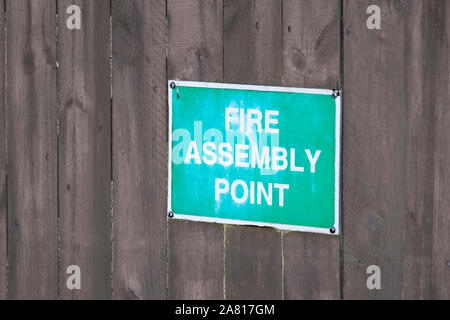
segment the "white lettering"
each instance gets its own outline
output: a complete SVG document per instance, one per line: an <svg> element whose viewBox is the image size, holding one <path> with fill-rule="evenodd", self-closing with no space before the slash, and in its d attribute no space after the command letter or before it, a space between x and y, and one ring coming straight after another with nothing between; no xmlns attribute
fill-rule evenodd
<svg viewBox="0 0 450 320"><path fill-rule="evenodd" d="M315 169L316 163L320 155L321 151L319 150L316 151L314 157L311 155L311 151L307 149L305 151L306 153L311 166L311 173L315 173Z"/></svg>
<svg viewBox="0 0 450 320"><path fill-rule="evenodd" d="M196 142L195 141L191 141L189 145L187 153L184 162L188 165L193 158L196 164L201 164L201 160L199 154Z"/></svg>

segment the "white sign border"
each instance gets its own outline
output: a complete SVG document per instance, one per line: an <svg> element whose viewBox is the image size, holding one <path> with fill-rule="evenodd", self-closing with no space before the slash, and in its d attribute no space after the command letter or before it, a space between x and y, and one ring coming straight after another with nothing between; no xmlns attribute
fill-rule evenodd
<svg viewBox="0 0 450 320"><path fill-rule="evenodd" d="M340 163L341 157L341 90L335 100L336 117L335 130L335 220L335 224L329 228L322 228L262 222L221 218L209 217L181 214L177 214L172 210L171 205L172 169L172 93L171 83L175 83L176 86L224 89L235 89L260 91L283 92L331 95L337 90L287 87L236 84L192 81L168 80L168 167L167 165L168 176L167 212L172 215L169 219L175 219L214 223L234 225L244 225L266 227L271 227L281 230L306 232L336 235L340 235L340 175L341 167ZM334 234L329 230L334 227Z"/></svg>

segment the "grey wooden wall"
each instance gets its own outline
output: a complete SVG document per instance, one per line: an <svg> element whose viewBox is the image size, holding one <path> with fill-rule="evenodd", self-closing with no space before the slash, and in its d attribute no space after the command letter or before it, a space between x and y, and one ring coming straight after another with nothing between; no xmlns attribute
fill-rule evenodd
<svg viewBox="0 0 450 320"><path fill-rule="evenodd" d="M450 299L450 100L450 0L65 0L0 0L0 299L178 299L340 299L431 298ZM338 237L258 228L167 220L166 205L167 183L167 79L173 79L343 89L342 235ZM82 8L81 30L68 30L66 8L73 3ZM373 3L381 8L381 31L366 28L367 7ZM369 290L366 285L368 265L378 265L381 270L381 290ZM81 290L69 290L66 286L68 265L81 267Z"/></svg>

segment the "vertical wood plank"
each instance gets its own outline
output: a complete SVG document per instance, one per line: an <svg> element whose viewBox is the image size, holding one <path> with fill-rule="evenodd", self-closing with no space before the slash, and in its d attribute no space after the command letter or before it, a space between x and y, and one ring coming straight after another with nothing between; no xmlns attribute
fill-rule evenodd
<svg viewBox="0 0 450 320"><path fill-rule="evenodd" d="M7 293L7 203L6 174L6 136L5 87L6 76L5 73L5 58L4 54L5 50L5 40L4 35L5 31L4 18L4 2L0 1L0 300L6 299Z"/></svg>
<svg viewBox="0 0 450 320"><path fill-rule="evenodd" d="M407 108L406 121L406 160L405 171L406 215L404 241L405 249L403 272L403 297L413 299L427 299L435 297L433 286L437 284L436 288L444 289L442 278L435 284L432 275L433 254L440 251L433 241L433 237L439 234L439 222L445 224L444 220L438 221L439 217L444 217L441 205L440 187L445 188L445 184L440 184L446 173L439 167L441 152L446 150L440 135L442 128L442 107L447 108L449 99L448 92L441 89L448 90L448 40L444 35L449 33L445 29L445 14L444 1L437 0L428 2L413 1L407 11L406 30L405 34L406 46L405 62L406 66L405 79ZM445 256L443 256L439 266L445 267ZM444 238L437 241L445 240L445 233L441 233Z"/></svg>
<svg viewBox="0 0 450 320"><path fill-rule="evenodd" d="M223 81L223 22L223 0L189 0L183 1L171 0L167 0L168 38L168 77L182 80Z"/></svg>
<svg viewBox="0 0 450 320"><path fill-rule="evenodd" d="M281 0L248 1L230 0L224 0L224 76L226 82L271 85L281 85L282 64L281 37Z"/></svg>
<svg viewBox="0 0 450 320"><path fill-rule="evenodd" d="M429 128L434 131L433 174L434 179L433 190L433 247L431 265L431 291L430 298L450 300L450 195L450 168L449 164L450 154L450 102L450 24L449 20L450 12L450 2L443 0L439 0L432 9L433 13L427 35L435 47L428 51L431 67L428 74L430 90L430 106L427 102L423 108L430 107L431 103L435 103L434 118L436 125L430 124Z"/></svg>
<svg viewBox="0 0 450 320"><path fill-rule="evenodd" d="M224 5L224 81L234 83L243 83L273 85L280 85L282 68L281 23L281 0L247 1L225 0ZM263 228L233 226L225 228L226 249L225 256L225 293L227 299L282 299L282 272L281 233L275 230Z"/></svg>
<svg viewBox="0 0 450 320"><path fill-rule="evenodd" d="M283 0L283 29L282 33L283 45L283 62L282 77L283 85L290 86L297 86L317 88L335 89L340 87L340 0L324 0L313 2L306 0Z"/></svg>
<svg viewBox="0 0 450 320"><path fill-rule="evenodd" d="M346 1L344 18L345 28L345 45L344 173L344 298L406 298L423 299L435 297L448 298L449 260L448 178L450 170L442 164L449 151L448 129L446 124L448 120L449 84L449 26L446 18L450 10L446 0L394 2L381 1ZM372 3L381 7L382 30L367 30L365 9ZM381 290L369 290L366 286L366 267L372 263L381 267Z"/></svg>
<svg viewBox="0 0 450 320"><path fill-rule="evenodd" d="M7 41L8 59L7 63L8 75L7 107L8 167L8 221L9 299L48 299L57 297L57 138L56 125L57 121L56 90L56 1L37 0L33 1L17 0L8 0L6 4L8 13L8 30Z"/></svg>
<svg viewBox="0 0 450 320"><path fill-rule="evenodd" d="M60 289L60 297L64 299L105 299L111 296L111 231L111 142L110 81L110 14L109 1L58 0L59 30L58 58L60 68L59 77L59 195L60 221L60 278L62 282ZM65 284L66 270L69 265L78 265L81 271L81 290L68 290ZM81 9L81 29L69 30L66 26L66 21L69 16L66 11L70 5L78 5Z"/></svg>
<svg viewBox="0 0 450 320"><path fill-rule="evenodd" d="M322 88L340 88L340 0L326 0L313 2L306 0L284 0L283 5L283 67L282 84L288 86ZM340 237L293 232L283 232L283 254L284 268L283 277L284 299L340 299Z"/></svg>
<svg viewBox="0 0 450 320"><path fill-rule="evenodd" d="M169 299L223 299L223 226L216 224L211 224L183 221L171 221L169 227L169 280L168 295Z"/></svg>
<svg viewBox="0 0 450 320"><path fill-rule="evenodd" d="M223 21L223 0L192 0L184 1L168 0L168 77L174 79L204 81L223 81L223 76ZM169 222L169 262L168 277L169 281L168 294L169 299L223 299L223 226L218 224L178 221Z"/></svg>
<svg viewBox="0 0 450 320"><path fill-rule="evenodd" d="M273 230L255 227L243 227L227 226L225 230L226 249L225 260L225 281L226 299L238 300L257 299L263 299L278 300L282 298L282 263L281 240L281 232Z"/></svg>
<svg viewBox="0 0 450 320"><path fill-rule="evenodd" d="M166 4L164 0L153 1L139 0L125 1L114 0L112 9L113 13L113 179L114 183L113 200L113 228L114 232L113 259L113 297L119 299L161 299L166 297L166 264L167 214L166 210L167 188L167 156L166 63L165 52Z"/></svg>
<svg viewBox="0 0 450 320"><path fill-rule="evenodd" d="M343 173L344 185L344 276L343 293L345 299L382 298L400 298L402 289L402 275L404 251L403 237L405 218L405 186L404 155L406 144L406 94L404 71L406 66L404 58L405 48L405 6L397 5L388 1L345 1L344 16L345 33L344 90L344 169ZM371 3L381 7L383 20L382 30L368 30L366 26L367 8ZM366 270L369 265L377 265L381 268L382 276L381 290L369 290L366 286Z"/></svg>
<svg viewBox="0 0 450 320"><path fill-rule="evenodd" d="M429 78L431 69L420 67L420 61L429 59L428 46L432 43L425 38L431 36L429 27L431 23L428 10L428 5L422 6L423 2L413 1L412 5L408 10L406 23L409 31L405 33L406 47L405 62L405 79L406 121L405 132L406 136L405 169L405 219L403 281L402 295L407 298L422 299L430 297L430 281L432 246L431 229L433 221L433 176L426 173L433 170L433 162L429 156L433 154L435 148L432 127L434 120L434 107L430 107L430 92L425 81Z"/></svg>

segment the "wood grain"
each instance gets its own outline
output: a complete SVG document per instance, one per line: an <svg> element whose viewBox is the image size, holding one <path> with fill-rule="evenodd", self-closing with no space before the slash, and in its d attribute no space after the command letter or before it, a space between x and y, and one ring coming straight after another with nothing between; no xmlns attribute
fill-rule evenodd
<svg viewBox="0 0 450 320"><path fill-rule="evenodd" d="M448 260L449 255L448 182L449 170L442 164L448 152L448 130L445 124L448 120L449 84L449 26L445 18L450 8L446 1L415 1L345 1L344 27L345 33L344 50L345 54L344 167L344 298L380 298L385 299L400 298L411 299L448 298L448 284L449 276ZM368 30L365 26L367 16L354 14L364 12L369 4L377 4L381 7L382 30ZM368 290L366 286L366 267L372 263L381 267L381 290Z"/></svg>
<svg viewBox="0 0 450 320"><path fill-rule="evenodd" d="M49 299L57 297L57 145L56 66L56 2L41 0L32 1L18 0L8 0L6 4L8 13L7 31L8 69L7 113L8 161L8 255L9 272L8 277L8 297L14 299Z"/></svg>
<svg viewBox="0 0 450 320"><path fill-rule="evenodd" d="M448 83L448 74L446 75L447 81L440 75L445 68L445 63L448 59L448 53L439 49L445 47L445 40L448 48L448 39L440 39L445 32L445 27L436 33L436 25L443 25L444 20L443 1L422 2L414 1L405 13L407 30L405 37L405 63L407 67L405 73L405 84L407 109L406 120L406 156L405 177L406 215L404 239L405 253L403 271L403 297L411 299L427 299L437 297L432 290L434 282L431 276L433 266L432 255L438 251L433 241L433 237L439 230L433 230L437 218L442 217L442 208L438 208L442 200L439 189L446 186L439 181L446 175L438 166L441 149L441 143L437 127L440 123L439 115L441 106L446 103L440 99L448 100L448 96L441 91ZM438 263L445 268L445 261ZM427 64L421 64L425 60Z"/></svg>
<svg viewBox="0 0 450 320"><path fill-rule="evenodd" d="M0 300L6 299L7 295L7 193L6 184L7 174L6 170L7 166L6 157L7 154L6 149L6 122L5 115L6 117L5 102L5 85L6 81L5 66L6 68L4 55L5 51L5 41L4 34L5 30L4 19L4 2L0 2Z"/></svg>
<svg viewBox="0 0 450 320"><path fill-rule="evenodd" d="M231 83L243 83L273 85L280 85L282 69L281 22L281 0L247 1L224 0L224 81ZM226 248L225 257L225 294L227 299L282 299L282 272L281 233L271 229L250 227L230 226L225 229Z"/></svg>
<svg viewBox="0 0 450 320"><path fill-rule="evenodd" d="M282 46L283 54L282 79L283 85L288 86L334 89L341 88L340 79L340 0L324 0L312 2L307 0L283 0L283 7Z"/></svg>
<svg viewBox="0 0 450 320"><path fill-rule="evenodd" d="M405 174L404 167L406 140L405 131L407 110L404 71L406 67L403 55L405 51L405 6L396 7L387 1L346 1L344 11L345 38L344 47L345 56L344 69L344 169L343 173L344 185L344 298L348 299L377 298L400 298L402 290L402 273L404 252L405 194ZM382 30L368 30L366 26L366 14L355 15L355 12L365 13L369 4L376 4L381 7L383 20ZM381 290L369 290L366 286L366 270L369 265L379 265L382 275Z"/></svg>
<svg viewBox="0 0 450 320"><path fill-rule="evenodd" d="M171 299L223 299L223 226L214 224L210 224L187 221L171 221L169 226L170 230L169 237L169 278L168 297Z"/></svg>
<svg viewBox="0 0 450 320"><path fill-rule="evenodd" d="M59 178L60 254L60 299L105 299L111 296L111 220L111 157L110 54L110 36L109 1L58 0L58 13L60 18L58 38L59 82ZM78 5L81 9L82 15L81 30L70 30L66 27L67 9L69 5ZM65 273L69 265L78 265L81 270L81 290L68 290L65 281L69 275Z"/></svg>
<svg viewBox="0 0 450 320"><path fill-rule="evenodd" d="M280 300L282 297L282 269L281 232L269 229L254 227L245 227L227 226L225 230L225 242L226 246L225 261L226 274L225 275L225 285L226 299L237 300L263 300L267 299L274 300Z"/></svg>
<svg viewBox="0 0 450 320"><path fill-rule="evenodd" d="M194 0L182 1L168 0L168 79L207 81L223 81L223 54L222 50L223 40L223 5L222 0ZM223 299L223 226L218 224L178 221L170 221L169 225L168 294L169 299Z"/></svg>
<svg viewBox="0 0 450 320"><path fill-rule="evenodd" d="M280 85L281 81L282 68L281 39L281 0L272 0L254 1L224 0L224 72L225 82L232 83L242 83L272 85Z"/></svg>
<svg viewBox="0 0 450 320"><path fill-rule="evenodd" d="M81 298L154 299L450 299L450 169L448 164L450 156L450 51L449 0L282 0L112 0L0 0L0 299L76 299ZM190 80L326 88L343 87L343 187L342 236L338 237L294 232L282 232L264 228L167 220L167 78ZM82 10L82 30L66 30L67 5L78 4ZM81 291L66 290L66 268L73 263L81 267ZM366 25L368 5L380 6L382 30L369 30ZM367 266L378 265L381 269L381 290L367 290ZM341 9L343 13L343 34L339 33ZM109 65L112 38L112 80ZM112 35L109 29L112 12Z"/></svg>
<svg viewBox="0 0 450 320"><path fill-rule="evenodd" d="M168 37L168 78L185 80L218 81L223 81L223 22L223 4L222 0L187 0L183 1L171 0L167 0L167 15L168 23L167 27Z"/></svg>
<svg viewBox="0 0 450 320"><path fill-rule="evenodd" d="M283 1L283 66L282 85L287 86L321 88L331 89L340 87L340 0L327 0L311 2L306 0ZM283 254L284 268L283 277L284 299L340 299L340 237L294 232L283 232Z"/></svg>
<svg viewBox="0 0 450 320"><path fill-rule="evenodd" d="M450 195L450 168L448 164L450 157L450 109L450 25L448 17L450 16L450 2L442 0L432 4L426 3L431 7L426 7L431 12L426 35L429 40L430 47L427 51L427 58L430 66L427 72L428 97L430 101L425 102L424 108L434 104L434 115L435 125L430 124L428 128L434 132L434 143L435 149L433 153L433 195L429 195L433 200L433 226L431 230L433 237L431 264L431 289L430 298L450 300Z"/></svg>
<svg viewBox="0 0 450 320"><path fill-rule="evenodd" d="M112 1L113 63L113 177L114 183L113 200L114 214L113 227L114 234L113 253L113 297L117 299L161 299L166 297L166 264L167 214L166 210L167 188L167 128L165 34L166 22L166 5L164 0L152 1L139 0L121 1Z"/></svg>

